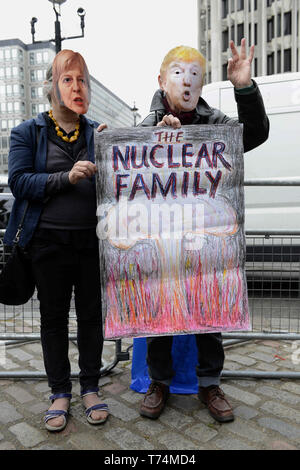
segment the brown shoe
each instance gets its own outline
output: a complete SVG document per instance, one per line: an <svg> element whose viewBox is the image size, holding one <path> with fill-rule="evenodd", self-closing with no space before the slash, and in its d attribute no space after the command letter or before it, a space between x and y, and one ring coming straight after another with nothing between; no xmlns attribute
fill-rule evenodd
<svg viewBox="0 0 300 470"><path fill-rule="evenodd" d="M141 404L140 411L140 415L153 419L157 419L162 412L165 406L167 399L169 395L169 387L163 383L159 382L152 381L146 394Z"/></svg>
<svg viewBox="0 0 300 470"><path fill-rule="evenodd" d="M216 386L205 387L199 387L199 398L208 408L209 412L214 419L219 422L226 422L233 421L234 417L232 409L223 392L220 387Z"/></svg>

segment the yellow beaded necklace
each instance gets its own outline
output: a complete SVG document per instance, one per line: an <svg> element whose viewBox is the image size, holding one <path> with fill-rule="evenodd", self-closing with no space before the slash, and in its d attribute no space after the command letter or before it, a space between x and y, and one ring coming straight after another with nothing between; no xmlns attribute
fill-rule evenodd
<svg viewBox="0 0 300 470"><path fill-rule="evenodd" d="M66 142L73 142L77 140L80 132L79 133L80 122L76 123L74 135L70 137L70 138L64 135L59 126L56 120L53 116L53 111L50 109L48 113L50 118L51 118L55 125L55 129L58 137L59 137Z"/></svg>

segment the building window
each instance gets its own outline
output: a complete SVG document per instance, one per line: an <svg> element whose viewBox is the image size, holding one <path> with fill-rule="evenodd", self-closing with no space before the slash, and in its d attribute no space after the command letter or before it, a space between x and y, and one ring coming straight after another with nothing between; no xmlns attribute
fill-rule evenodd
<svg viewBox="0 0 300 470"><path fill-rule="evenodd" d="M242 23L237 25L237 42L239 45L241 41L244 36L244 24Z"/></svg>
<svg viewBox="0 0 300 470"><path fill-rule="evenodd" d="M290 35L292 31L291 13L292 12L286 12L288 13L284 13L284 35Z"/></svg>
<svg viewBox="0 0 300 470"><path fill-rule="evenodd" d="M290 72L292 67L291 66L291 49L289 48L284 50L284 72Z"/></svg>
<svg viewBox="0 0 300 470"><path fill-rule="evenodd" d="M30 80L31 82L35 82L36 81L36 77L35 72L36 71L32 70L30 72Z"/></svg>
<svg viewBox="0 0 300 470"><path fill-rule="evenodd" d="M33 52L32 51L29 55L29 59L30 65L34 65L35 63L35 57Z"/></svg>
<svg viewBox="0 0 300 470"><path fill-rule="evenodd" d="M6 88L6 94L7 96L11 96L13 94L13 90L12 85L7 85Z"/></svg>
<svg viewBox="0 0 300 470"><path fill-rule="evenodd" d="M222 0L222 18L226 18L226 17L228 14L228 0Z"/></svg>
<svg viewBox="0 0 300 470"><path fill-rule="evenodd" d="M12 129L14 126L14 120L13 119L9 119L8 122L8 129Z"/></svg>
<svg viewBox="0 0 300 470"><path fill-rule="evenodd" d="M8 60L12 57L11 56L10 49L5 49L5 59Z"/></svg>
<svg viewBox="0 0 300 470"><path fill-rule="evenodd" d="M0 95L2 95L2 96L6 94L6 90L5 85L0 85Z"/></svg>
<svg viewBox="0 0 300 470"><path fill-rule="evenodd" d="M13 77L17 77L18 75L18 67L14 66L13 68L12 66L12 73Z"/></svg>
<svg viewBox="0 0 300 470"><path fill-rule="evenodd" d="M274 17L273 17L267 21L267 42L271 42L271 41L274 37Z"/></svg>
<svg viewBox="0 0 300 470"><path fill-rule="evenodd" d="M237 10L239 11L244 9L244 0L238 0L237 3Z"/></svg>
<svg viewBox="0 0 300 470"><path fill-rule="evenodd" d="M7 120L5 119L1 121L1 127L2 131L6 131L7 129Z"/></svg>
<svg viewBox="0 0 300 470"><path fill-rule="evenodd" d="M267 75L271 75L274 74L274 52L270 54L268 54L267 59Z"/></svg>
<svg viewBox="0 0 300 470"><path fill-rule="evenodd" d="M3 60L4 58L4 52L1 48L0 50L0 60Z"/></svg>
<svg viewBox="0 0 300 470"><path fill-rule="evenodd" d="M13 104L12 102L8 102L7 105L7 111L8 113L12 113L13 111Z"/></svg>
<svg viewBox="0 0 300 470"><path fill-rule="evenodd" d="M36 88L32 87L31 88L31 98L34 99L36 98Z"/></svg>
<svg viewBox="0 0 300 470"><path fill-rule="evenodd" d="M4 78L4 68L2 67L0 67L0 78Z"/></svg>
<svg viewBox="0 0 300 470"><path fill-rule="evenodd" d="M227 80L227 63L226 63L222 65L222 80Z"/></svg>
<svg viewBox="0 0 300 470"><path fill-rule="evenodd" d="M222 52L228 51L227 50L229 42L229 38L228 29L226 29L226 30L222 32Z"/></svg>
<svg viewBox="0 0 300 470"><path fill-rule="evenodd" d="M277 73L281 73L281 50L278 50L277 53Z"/></svg>
<svg viewBox="0 0 300 470"><path fill-rule="evenodd" d="M17 49L13 48L15 49L12 49L12 59L16 60L18 57Z"/></svg>
<svg viewBox="0 0 300 470"><path fill-rule="evenodd" d="M1 106L0 110L1 108L1 113L4 113L5 115L6 111L6 103L5 102L1 102Z"/></svg>
<svg viewBox="0 0 300 470"><path fill-rule="evenodd" d="M38 115L37 114L37 109L36 104L32 104L32 116Z"/></svg>
<svg viewBox="0 0 300 470"><path fill-rule="evenodd" d="M8 138L5 136L3 136L2 139L2 149L7 149L8 147Z"/></svg>
<svg viewBox="0 0 300 470"><path fill-rule="evenodd" d="M280 37L281 35L281 13L277 15L277 37Z"/></svg>

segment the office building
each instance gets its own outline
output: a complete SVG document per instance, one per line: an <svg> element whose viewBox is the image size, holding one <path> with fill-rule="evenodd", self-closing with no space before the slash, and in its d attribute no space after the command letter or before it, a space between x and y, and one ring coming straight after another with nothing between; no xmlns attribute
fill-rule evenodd
<svg viewBox="0 0 300 470"><path fill-rule="evenodd" d="M234 40L235 44L240 44L241 39L245 37L248 44L255 44L255 56L252 66L252 76L261 76L279 73L300 71L300 0L198 0L198 45L199 49L207 59L206 83L227 80L227 62L231 54L229 46L230 40Z"/></svg>
<svg viewBox="0 0 300 470"><path fill-rule="evenodd" d="M18 39L0 40L0 173L7 173L10 130L25 120L35 117L40 113L49 110L49 104L43 93L43 84L48 66L52 62L55 55L55 46L49 42L44 42L32 44L25 44ZM91 75L91 103L87 117L101 123L105 123L111 128L133 126L135 118L139 119L140 115L134 116L130 106L125 103L93 77Z"/></svg>

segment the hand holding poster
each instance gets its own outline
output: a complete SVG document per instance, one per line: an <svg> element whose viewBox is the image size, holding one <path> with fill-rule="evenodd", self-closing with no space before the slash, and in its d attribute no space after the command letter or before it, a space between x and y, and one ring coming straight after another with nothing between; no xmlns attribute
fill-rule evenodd
<svg viewBox="0 0 300 470"><path fill-rule="evenodd" d="M168 128L140 128L106 131L97 135L95 148L97 166L98 220L97 233L100 245L101 281L105 338L113 338L243 330L249 329L247 289L244 267L245 246L244 229L243 160L242 125L184 126L176 130Z"/></svg>

